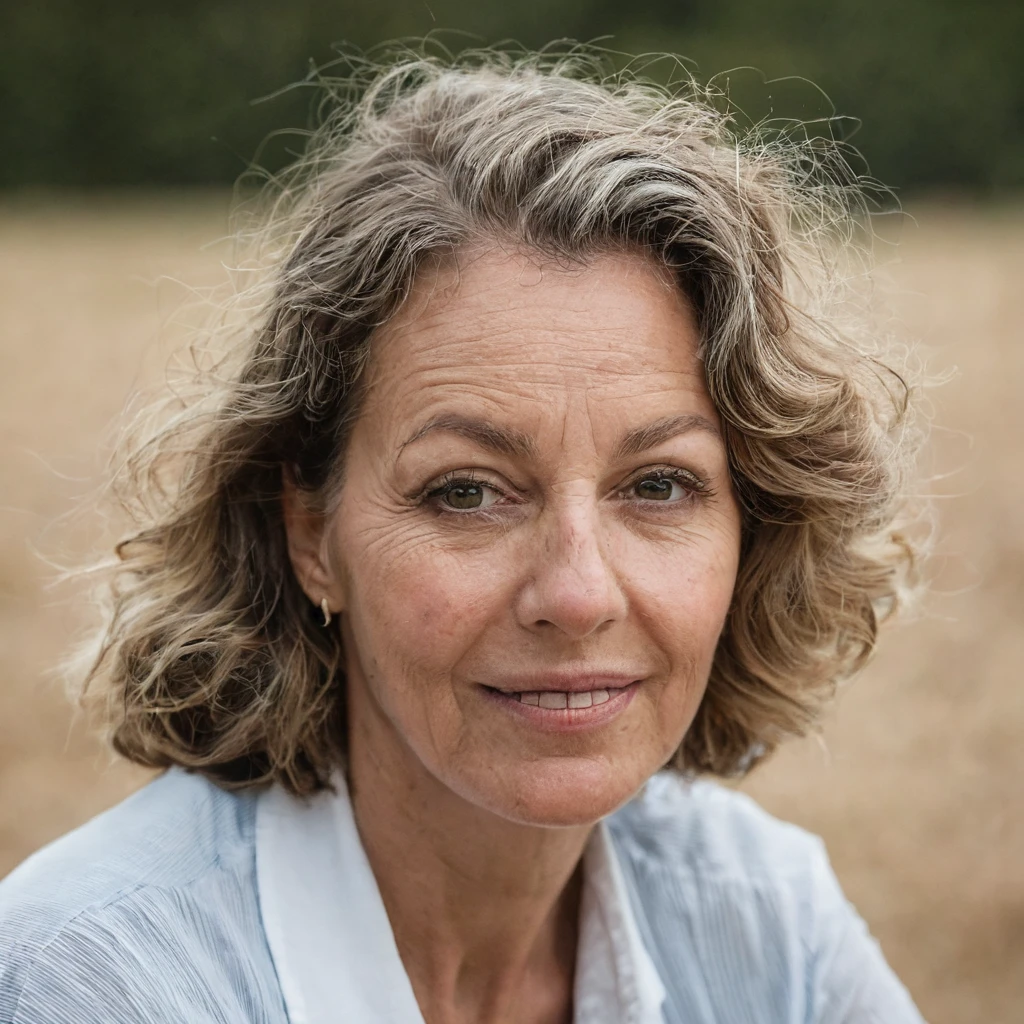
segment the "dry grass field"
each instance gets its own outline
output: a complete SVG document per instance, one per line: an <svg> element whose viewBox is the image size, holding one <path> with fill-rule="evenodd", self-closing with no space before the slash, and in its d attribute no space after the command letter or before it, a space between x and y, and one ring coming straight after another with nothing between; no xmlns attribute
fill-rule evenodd
<svg viewBox="0 0 1024 1024"><path fill-rule="evenodd" d="M846 690L820 741L797 744L757 772L744 786L773 812L824 835L840 878L932 1024L1017 1024L1024 1019L1024 461L1024 210L931 208L914 209L918 221L901 226L899 250L887 256L898 329L927 342L933 371L957 370L953 380L930 394L935 420L931 469L938 475L941 539L933 568L934 594L917 618L889 631L871 667ZM166 352L185 332L176 312L187 293L167 275L194 286L220 281L225 247L203 245L225 230L224 204L220 197L7 205L0 214L0 877L39 846L111 804L143 781L143 773L107 761L66 706L52 672L83 612L48 588L47 559L75 557L99 528L54 526L97 477L110 435L109 425L132 388L154 379Z"/></svg>

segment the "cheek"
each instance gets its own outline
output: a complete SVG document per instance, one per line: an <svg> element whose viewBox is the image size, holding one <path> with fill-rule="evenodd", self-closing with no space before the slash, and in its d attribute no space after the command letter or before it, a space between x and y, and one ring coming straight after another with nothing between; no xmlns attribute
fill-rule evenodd
<svg viewBox="0 0 1024 1024"><path fill-rule="evenodd" d="M428 531L394 524L360 529L358 522L341 540L340 548L345 552L346 601L359 652L364 661L369 655L375 665L386 668L388 681L449 678L461 658L499 612L504 599L500 585L501 574L491 560L447 552Z"/></svg>
<svg viewBox="0 0 1024 1024"><path fill-rule="evenodd" d="M641 550L634 550L631 603L644 631L657 647L664 660L665 684L658 698L658 719L664 732L673 736L687 727L703 695L719 639L731 601L737 571L738 541L734 546L730 535L712 538L691 535L667 545L644 544Z"/></svg>
<svg viewBox="0 0 1024 1024"><path fill-rule="evenodd" d="M631 575L636 604L644 607L653 627L660 623L662 631L693 648L714 648L730 604L737 574L738 542L731 535L703 534L692 532L664 544L637 543L633 546L631 561L635 569Z"/></svg>

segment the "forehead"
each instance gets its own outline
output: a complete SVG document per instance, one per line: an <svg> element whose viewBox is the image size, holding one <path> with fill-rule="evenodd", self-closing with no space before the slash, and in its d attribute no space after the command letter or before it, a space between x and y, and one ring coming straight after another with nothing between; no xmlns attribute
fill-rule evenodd
<svg viewBox="0 0 1024 1024"><path fill-rule="evenodd" d="M602 255L583 265L560 266L537 255L493 249L461 257L457 263L423 270L401 312L373 337L368 411L405 417L454 400L496 406L505 413L509 406L560 404L577 399L608 404L643 396L670 411L712 412L698 355L699 338L691 304L665 268L637 254ZM682 399L686 409L672 409Z"/></svg>

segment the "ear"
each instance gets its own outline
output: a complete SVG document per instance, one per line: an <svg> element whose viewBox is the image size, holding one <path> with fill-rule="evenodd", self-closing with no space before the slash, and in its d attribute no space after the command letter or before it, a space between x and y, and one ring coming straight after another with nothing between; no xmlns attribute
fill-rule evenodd
<svg viewBox="0 0 1024 1024"><path fill-rule="evenodd" d="M290 467L282 467L282 508L289 558L296 577L304 592L317 608L325 597L332 614L343 610L343 592L330 561L327 533L327 518L315 505L310 494L298 487Z"/></svg>

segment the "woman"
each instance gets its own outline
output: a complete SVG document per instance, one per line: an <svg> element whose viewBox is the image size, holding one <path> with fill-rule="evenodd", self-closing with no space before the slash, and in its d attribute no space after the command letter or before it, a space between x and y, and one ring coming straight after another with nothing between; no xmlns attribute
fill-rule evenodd
<svg viewBox="0 0 1024 1024"><path fill-rule="evenodd" d="M804 150L739 143L708 104L625 80L601 85L563 64L489 58L470 67L415 61L390 69L322 131L300 171L286 244L259 322L233 374L138 448L128 467L139 528L120 545L101 651L88 676L118 753L166 772L134 797L32 858L0 886L0 1020L16 1022L610 1022L915 1022L921 1018L839 889L819 841L764 814L745 797L695 777L741 775L785 738L811 728L837 682L871 652L879 616L895 604L914 552L896 531L907 457L905 386L829 309L837 287L826 235L847 222L841 189L809 184Z"/></svg>

